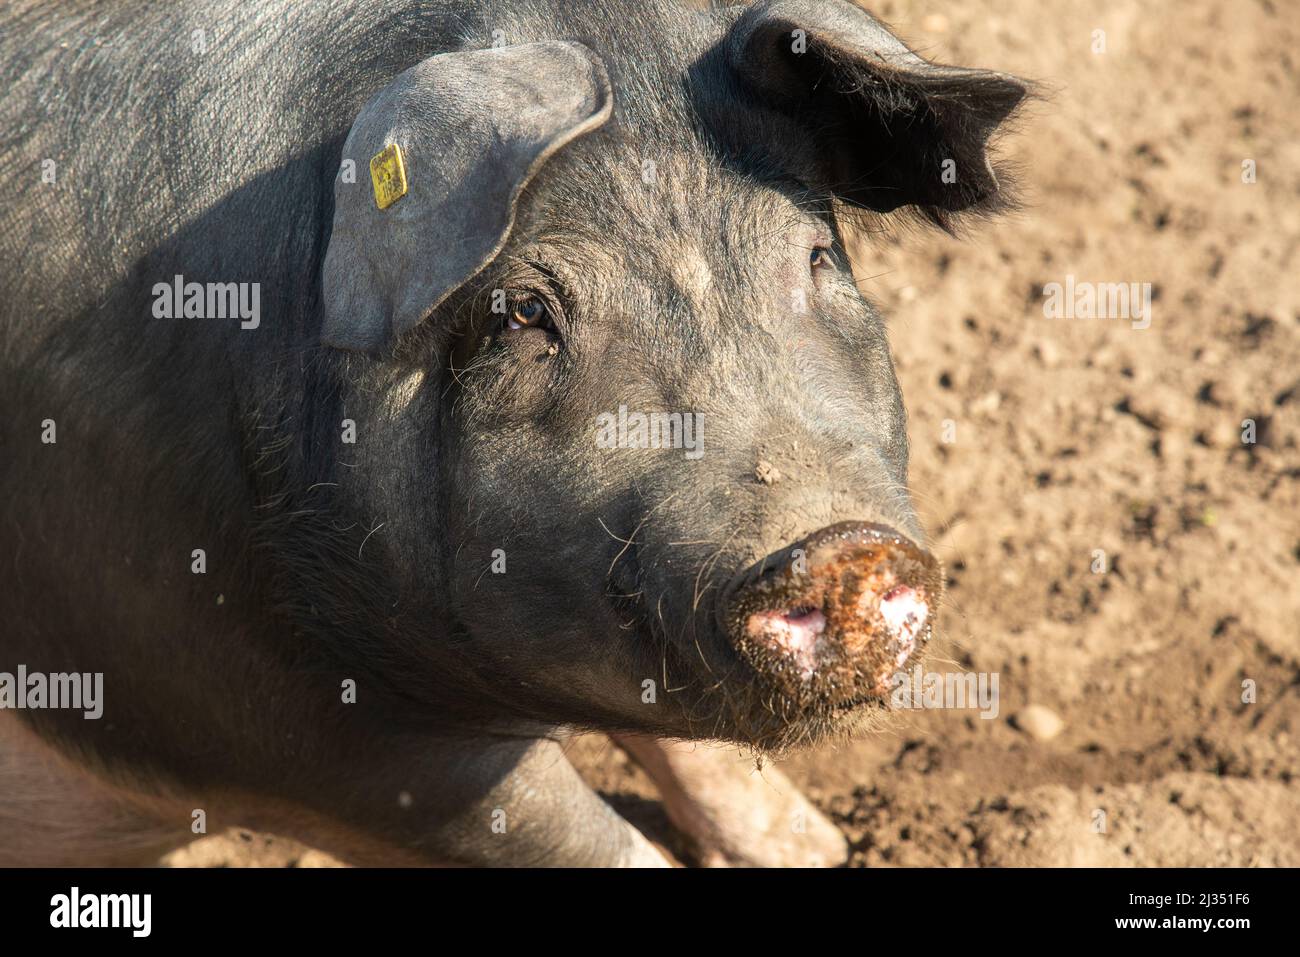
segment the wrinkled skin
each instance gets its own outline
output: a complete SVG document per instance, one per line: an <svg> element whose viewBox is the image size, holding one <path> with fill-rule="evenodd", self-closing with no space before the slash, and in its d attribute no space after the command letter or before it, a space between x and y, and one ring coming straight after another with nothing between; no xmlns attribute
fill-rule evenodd
<svg viewBox="0 0 1300 957"><path fill-rule="evenodd" d="M239 823L334 822L297 829L362 861L447 859L475 862L644 862L644 848L615 824L577 835L561 821L565 811L614 816L545 753L556 727L731 741L776 751L846 729L860 712L783 704L718 623L718 597L734 575L795 540L840 521L879 522L923 541L908 495L906 421L882 320L854 285L830 191L815 185L816 152L796 121L736 97L736 81L710 52L735 14L685 12L670 4L523 4L391 3L286 3L273 29L181 5L144 16L123 3L106 12L47 13L19 3L4 26L0 315L3 331L3 486L0 669L104 671L110 722L51 712L23 716L39 734L117 783L152 792L226 800ZM384 356L351 354L319 346L319 278L341 141L361 105L400 70L466 38L485 46L497 28L512 40L582 38L605 56L618 101L616 120L558 153L523 193L510 239L497 259ZM237 321L153 319L150 288L174 276L262 283L261 327L242 332ZM705 452L598 448L594 421L619 407L699 415ZM491 302L492 289L545 300L555 328L506 328ZM483 841L487 811L539 790L549 804L524 812L510 842ZM182 39L206 24L213 52L195 61ZM40 162L57 159L60 185L38 188ZM57 446L36 442L45 418L58 422ZM420 817L396 810L398 792L414 794ZM340 682L357 681L357 705L340 705ZM206 549L207 574L190 574L193 548ZM356 444L340 442L345 419L355 422ZM98 92L53 99L52 88Z"/></svg>

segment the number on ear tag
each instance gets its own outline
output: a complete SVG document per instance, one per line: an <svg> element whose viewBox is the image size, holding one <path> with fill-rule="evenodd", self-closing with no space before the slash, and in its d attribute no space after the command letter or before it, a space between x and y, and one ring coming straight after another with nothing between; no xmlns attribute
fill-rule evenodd
<svg viewBox="0 0 1300 957"><path fill-rule="evenodd" d="M407 193L407 180L402 152L397 144L390 144L370 160L370 169L376 204L380 210L386 209Z"/></svg>

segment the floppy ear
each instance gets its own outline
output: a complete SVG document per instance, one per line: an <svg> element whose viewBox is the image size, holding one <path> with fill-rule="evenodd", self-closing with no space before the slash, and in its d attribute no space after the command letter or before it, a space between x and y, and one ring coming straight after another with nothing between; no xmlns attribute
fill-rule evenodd
<svg viewBox="0 0 1300 957"><path fill-rule="evenodd" d="M373 352L383 351L495 258L510 235L518 195L550 155L573 139L604 124L612 112L612 93L604 66L592 51L578 43L555 41L437 55L405 71L368 103L357 118L343 147L343 157L371 170L351 184L336 178L333 227L322 270L323 342L328 345Z"/></svg>
<svg viewBox="0 0 1300 957"><path fill-rule="evenodd" d="M847 0L760 0L736 20L724 41L731 65L759 100L804 124L823 161L824 186L848 202L881 212L912 205L938 224L947 226L948 214L963 210L992 209L1006 201L988 157L987 142L993 130L1013 112L1028 90L1023 82L1006 74L931 64L910 50L873 17Z"/></svg>

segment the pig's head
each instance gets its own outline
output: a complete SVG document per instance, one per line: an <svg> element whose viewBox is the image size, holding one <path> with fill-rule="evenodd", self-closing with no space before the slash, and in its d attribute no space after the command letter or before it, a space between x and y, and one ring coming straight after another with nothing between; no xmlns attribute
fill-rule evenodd
<svg viewBox="0 0 1300 957"><path fill-rule="evenodd" d="M365 176L337 184L334 226L323 271L324 341L357 354L344 362L361 439L341 477L374 565L392 585L378 611L411 654L407 670L429 686L452 685L505 714L607 729L730 739L778 749L850 725L930 638L943 584L906 491L908 455L905 414L882 319L853 281L839 219L910 211L944 226L958 213L995 209L1007 199L988 161L986 140L1025 95L1020 82L1000 74L932 65L911 52L870 16L842 0L772 0L747 8L642 24L517 24L506 36L569 37L435 56L399 77L360 113L342 154L360 167L392 143L401 149L407 193L382 210Z"/></svg>

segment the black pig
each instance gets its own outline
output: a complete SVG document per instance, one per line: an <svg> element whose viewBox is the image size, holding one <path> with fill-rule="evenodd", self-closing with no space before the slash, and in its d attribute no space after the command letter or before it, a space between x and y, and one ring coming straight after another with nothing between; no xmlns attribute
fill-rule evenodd
<svg viewBox="0 0 1300 957"><path fill-rule="evenodd" d="M733 758L660 740L722 741L773 754L853 729L929 636L943 580L908 499L905 414L881 318L855 287L844 250L844 217L914 216L940 225L1007 205L986 142L1026 94L1022 83L1002 74L929 64L847 0L779 0L699 11L664 0L283 0L145 3L14 5L0 13L0 310L3 484L0 488L0 673L103 674L102 718L37 703L0 715L2 863L142 861L188 836L199 817L300 836L351 861L552 864L663 863L657 850L582 783L561 752L571 729L612 733L664 787L669 810L706 862L835 863L844 839L797 795L757 784Z"/></svg>

